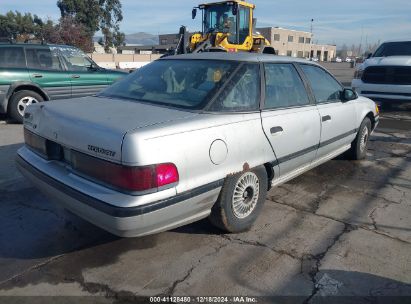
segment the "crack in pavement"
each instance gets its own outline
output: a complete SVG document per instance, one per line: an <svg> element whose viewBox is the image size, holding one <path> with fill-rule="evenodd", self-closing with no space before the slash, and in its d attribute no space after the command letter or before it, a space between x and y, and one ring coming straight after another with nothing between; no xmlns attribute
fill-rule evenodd
<svg viewBox="0 0 411 304"><path fill-rule="evenodd" d="M378 229L375 217L374 218L374 213L379 209L383 209L391 205L390 203L387 203L381 206L377 206L369 213L368 217L371 219L372 223L373 226L375 230L379 230Z"/></svg>
<svg viewBox="0 0 411 304"><path fill-rule="evenodd" d="M218 254L222 249L229 245L229 243L224 243L226 244L222 244L215 248L215 251L207 254L199 258L199 259L187 272L184 277L181 278L173 282L173 284L167 290L167 291L156 296L162 297L163 296L172 296L174 293L178 285L182 283L188 279L196 268L201 265L202 260L203 260L208 257Z"/></svg>
<svg viewBox="0 0 411 304"><path fill-rule="evenodd" d="M321 265L321 261L326 255L331 248L337 243L338 243L342 235L349 233L354 230L359 229L358 228L349 224L345 224L344 229L333 238L333 242L322 252L312 257L315 262L314 267L309 273L309 275L313 284L313 287L311 295L306 299L302 303L305 304L309 302L317 293L320 289L320 285L317 282L316 276L320 271L319 269Z"/></svg>
<svg viewBox="0 0 411 304"><path fill-rule="evenodd" d="M390 200L385 197L379 195L375 193L370 192L366 190L356 189L352 188L352 187L341 184L337 185L336 186L336 187L340 187L350 191L353 192L364 194L365 194L372 197L380 199L384 201L388 204L401 204L401 202L394 201ZM403 197L405 194L406 193L402 191L395 188L394 187L394 185L387 183L387 184L396 190L402 193L403 193ZM371 181L360 179L358 179L364 181L371 182Z"/></svg>
<svg viewBox="0 0 411 304"><path fill-rule="evenodd" d="M219 236L220 237L240 245L247 245L266 248L274 252L275 253L282 255L286 255L293 259L300 260L303 259L290 253L284 250L281 250L275 249L263 243L256 241L244 240L237 238L224 234Z"/></svg>
<svg viewBox="0 0 411 304"><path fill-rule="evenodd" d="M28 273L34 270L38 270L52 262L53 262L65 256L65 254L61 254L63 255L58 255L44 261L40 263L34 265L17 274L16 274L11 277L4 280L0 282L0 289L1 291L1 286L10 282L11 281L16 280Z"/></svg>
<svg viewBox="0 0 411 304"><path fill-rule="evenodd" d="M111 288L108 284L97 283L91 282L85 282L84 278L82 275L79 281L74 280L72 281L80 284L84 291L94 295L97 294L103 294L105 298L110 299L114 299L119 301L122 303L126 302L133 303L150 303L148 298L143 296L139 296L134 293L130 291L120 290L115 290Z"/></svg>
<svg viewBox="0 0 411 304"><path fill-rule="evenodd" d="M54 215L57 218L61 220L66 221L66 219L60 215L53 211L53 210L40 207L27 204L23 202L18 202L16 203L24 207L31 209L36 210L47 213Z"/></svg>
<svg viewBox="0 0 411 304"><path fill-rule="evenodd" d="M406 241L402 239L391 235L383 231L369 228L367 225L356 224L352 223L348 223L344 221L334 217L326 215L313 213L308 209L306 208L298 208L292 205L290 205L270 199L270 201L271 201L278 204L292 208L297 211L313 214L313 215L331 220L338 222L345 225L349 225L355 228L356 229L361 229L374 233L385 236L393 240L408 244L411 244L411 242Z"/></svg>

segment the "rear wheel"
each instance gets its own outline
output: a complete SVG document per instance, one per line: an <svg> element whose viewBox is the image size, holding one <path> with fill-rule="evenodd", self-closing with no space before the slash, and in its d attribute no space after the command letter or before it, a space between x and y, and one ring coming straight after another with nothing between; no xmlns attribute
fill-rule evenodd
<svg viewBox="0 0 411 304"><path fill-rule="evenodd" d="M17 92L13 94L10 100L9 110L9 114L11 118L20 123L24 122L23 121L24 114L25 110L29 105L44 101L44 100L38 93L31 91L27 90L23 90Z"/></svg>
<svg viewBox="0 0 411 304"><path fill-rule="evenodd" d="M210 221L219 228L225 231L234 233L249 230L260 212L265 200L268 187L267 174L264 167L259 167L249 171L240 173L227 177L224 184L217 201L213 207L210 217Z"/></svg>
<svg viewBox="0 0 411 304"><path fill-rule="evenodd" d="M371 132L371 123L370 118L366 117L361 124L359 130L355 139L351 144L351 147L349 151L348 150L348 155L350 159L357 160L364 159L366 156L367 147L369 139Z"/></svg>

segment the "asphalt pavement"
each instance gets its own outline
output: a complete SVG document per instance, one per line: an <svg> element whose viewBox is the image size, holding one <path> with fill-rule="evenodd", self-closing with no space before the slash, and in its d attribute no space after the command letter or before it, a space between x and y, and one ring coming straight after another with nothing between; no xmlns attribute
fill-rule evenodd
<svg viewBox="0 0 411 304"><path fill-rule="evenodd" d="M140 238L120 239L78 218L47 199L16 171L14 162L15 152L23 143L22 126L0 120L0 302L21 303L25 301L43 303L50 299L60 303L101 303L150 301L142 296L174 295L179 296L276 296L257 300L261 302L314 303L333 303L336 299L359 303L374 301L381 303L410 303L411 297L411 105L403 105L382 112L381 124L371 138L366 161L350 161L340 158L332 160L269 192L263 211L253 228L248 232L237 234L225 234L214 228L205 220L170 231ZM53 299L45 296L60 296Z"/></svg>

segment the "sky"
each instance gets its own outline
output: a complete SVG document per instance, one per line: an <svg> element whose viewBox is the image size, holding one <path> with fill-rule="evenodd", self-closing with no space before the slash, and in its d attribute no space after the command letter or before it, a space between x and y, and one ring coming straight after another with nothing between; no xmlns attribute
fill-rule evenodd
<svg viewBox="0 0 411 304"><path fill-rule="evenodd" d="M311 19L314 19L313 25L314 43L336 44L340 48L344 43L349 47L353 44L375 43L386 40L411 38L411 0L346 0L342 1L322 0L254 0L253 2L256 6L255 15L258 27L276 26L298 30L310 31ZM186 25L191 32L201 29L200 18L191 21L191 7L198 5L198 1L182 0L154 0L150 1L132 0L121 0L124 19L121 23L121 30L127 34L142 32L156 34L176 33L181 25ZM57 21L61 16L55 0L0 0L0 14L13 10L35 14L43 18L47 18Z"/></svg>

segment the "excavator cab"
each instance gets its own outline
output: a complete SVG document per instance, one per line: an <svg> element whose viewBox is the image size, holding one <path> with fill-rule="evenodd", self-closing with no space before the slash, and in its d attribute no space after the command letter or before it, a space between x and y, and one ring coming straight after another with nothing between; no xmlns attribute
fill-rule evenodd
<svg viewBox="0 0 411 304"><path fill-rule="evenodd" d="M216 46L221 46L228 49L248 50L252 41L252 31L253 13L254 5L241 1L225 1L199 5L198 7L193 9L192 17L195 18L197 14L197 9L202 10L202 37L215 36L221 40Z"/></svg>

